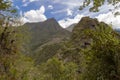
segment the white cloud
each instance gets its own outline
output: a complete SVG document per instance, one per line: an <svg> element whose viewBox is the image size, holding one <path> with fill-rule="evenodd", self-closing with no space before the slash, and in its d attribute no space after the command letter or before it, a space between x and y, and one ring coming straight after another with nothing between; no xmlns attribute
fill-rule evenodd
<svg viewBox="0 0 120 80"><path fill-rule="evenodd" d="M22 6L26 7L27 6L32 2L36 1L40 1L38 0L22 0L23 4Z"/></svg>
<svg viewBox="0 0 120 80"><path fill-rule="evenodd" d="M80 6L81 5L82 5L83 0L54 0L53 3L57 3L67 6L67 8L68 8L72 9Z"/></svg>
<svg viewBox="0 0 120 80"><path fill-rule="evenodd" d="M111 12L106 13L108 14L100 14L100 15L96 17L99 21L102 21L108 24L112 24L113 28L120 28L120 15L119 15L115 17L113 13Z"/></svg>
<svg viewBox="0 0 120 80"><path fill-rule="evenodd" d="M64 27L68 27L70 25L74 23L78 23L76 22L80 21L81 17L85 16L89 16L93 18L97 18L99 21L103 21L109 24L111 24L112 23L114 27L112 28L117 28L119 27L120 29L120 16L116 16L116 17L112 14L113 13L108 10L111 9L114 11L113 14L116 10L115 11L112 5L105 4L101 7L100 8L99 7L100 11L95 13L93 12L89 12L89 10L88 9L91 5L92 7L92 4L88 6L88 8L85 8L85 9L81 11L77 11L80 5L82 5L82 3L84 0L42 0L44 1L40 0L23 0L24 4L24 6L26 6L30 3L35 1L39 1L38 5L39 4L46 5L46 3L47 1L51 4L49 6L48 4L48 9L53 9L53 8L55 9L51 11L54 11L50 13L53 14L55 14L56 15L64 13L65 13L67 14L63 16L65 16L68 18L63 18L65 19L59 21L60 25ZM24 14L24 21L29 22L36 22L43 21L47 19L45 15L44 14L45 10L44 5L43 7L37 10L31 10L25 13ZM68 17L72 17L75 16L74 18L70 18ZM117 11L120 11L120 9L117 9ZM54 8L53 6L54 4Z"/></svg>
<svg viewBox="0 0 120 80"><path fill-rule="evenodd" d="M73 12L71 11L73 10L67 9L67 14L68 16L72 16Z"/></svg>
<svg viewBox="0 0 120 80"><path fill-rule="evenodd" d="M22 20L25 22L39 22L43 21L47 19L45 15L44 16L45 11L45 7L43 6L41 6L40 9L36 10L31 10L27 12L24 13Z"/></svg>
<svg viewBox="0 0 120 80"><path fill-rule="evenodd" d="M27 1L28 0L22 0L23 3Z"/></svg>
<svg viewBox="0 0 120 80"><path fill-rule="evenodd" d="M19 6L17 6L15 7L19 10L20 9Z"/></svg>
<svg viewBox="0 0 120 80"><path fill-rule="evenodd" d="M106 6L108 5L104 5L103 8L102 6L100 10L104 11L108 9L111 9L113 11L108 11L105 13L101 13L97 16L95 17L100 21L102 21L108 24L110 24L114 27L112 28L120 28L120 15L115 16L114 14L117 12L120 12L120 7L113 9L115 8L111 5ZM115 5L118 6L120 5L120 4L119 2L118 4Z"/></svg>
<svg viewBox="0 0 120 80"><path fill-rule="evenodd" d="M73 15L73 11L69 9L63 9L61 10L57 10L53 12L50 13L55 14L64 13L65 12L67 16L72 16Z"/></svg>
<svg viewBox="0 0 120 80"><path fill-rule="evenodd" d="M22 0L22 2L32 2L37 1L39 0Z"/></svg>
<svg viewBox="0 0 120 80"><path fill-rule="evenodd" d="M40 0L29 0L31 2L38 1Z"/></svg>
<svg viewBox="0 0 120 80"><path fill-rule="evenodd" d="M61 9L63 10L57 10L53 12L50 13L55 14L66 12L68 10L64 9Z"/></svg>
<svg viewBox="0 0 120 80"><path fill-rule="evenodd" d="M120 15L119 15L115 17L115 15L111 12L109 12L105 14L100 14L97 16L92 18L96 18L101 22L102 21L108 24L112 24L113 28L116 29L116 28L120 28ZM73 18L67 18L59 21L59 24L64 28L68 27L69 26L74 23L78 23L81 19L83 17L87 15L82 15L78 14Z"/></svg>
<svg viewBox="0 0 120 80"><path fill-rule="evenodd" d="M115 15L114 16L115 12L120 12L120 8L115 9L111 12L112 11L105 11L109 9L105 8L104 11L105 9L104 13L103 11L96 13L98 14L94 13L90 13L90 11L88 14L88 11L86 15L86 13L82 13L80 16L79 12L74 18L67 18L59 21L60 25L65 28L66 27L70 26L71 24L79 22L81 18L85 16L89 16L93 18L96 18L100 21L102 21L108 24L111 24L115 30L115 28L120 28L120 15L116 16Z"/></svg>
<svg viewBox="0 0 120 80"><path fill-rule="evenodd" d="M100 11L96 13L92 12L89 12L88 8L86 11L86 9L82 11L81 16L82 14L82 18L84 14L84 16L89 16L93 18L96 18L100 21L102 21L108 24L112 24L113 28L120 28L120 15L119 15L115 17L114 14L114 13L118 11L119 12L120 12L120 3L119 3L115 6L119 6L118 8L114 9L114 6L109 4L109 6L107 3L98 9L100 9ZM64 1L64 0L59 4L62 4L67 5L66 9L67 7L67 15L71 15L71 16L75 14L74 10L75 11L73 8L75 8L79 7L80 3L81 5L80 0L76 0L72 1L74 0ZM75 17L72 19L69 18L65 19L59 21L60 25L64 27L68 27L70 25L74 23L78 23L76 22L80 21L81 17L80 14L78 18L76 17ZM59 11L56 12L59 12L66 11L64 8L63 10ZM78 16L79 12L76 11L76 15ZM56 0L56 4L57 3L61 1L62 0L58 0L58 2ZM113 11L108 11L111 9ZM89 8L91 6L90 4Z"/></svg>
<svg viewBox="0 0 120 80"><path fill-rule="evenodd" d="M53 6L52 5L48 5L49 10L50 9L53 9Z"/></svg>
<svg viewBox="0 0 120 80"><path fill-rule="evenodd" d="M80 15L78 14L73 18L67 18L63 20L58 21L60 25L64 28L68 27L69 26L74 23L78 23L81 19L83 16L84 18L84 15Z"/></svg>

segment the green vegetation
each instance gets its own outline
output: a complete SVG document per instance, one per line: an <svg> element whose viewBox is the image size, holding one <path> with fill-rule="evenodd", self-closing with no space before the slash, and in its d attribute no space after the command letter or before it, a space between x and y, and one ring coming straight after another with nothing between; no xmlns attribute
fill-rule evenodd
<svg viewBox="0 0 120 80"><path fill-rule="evenodd" d="M92 3L93 3L93 6L88 10L94 12L98 12L99 10L99 6L100 8L103 4L104 5L105 2L109 3L107 4L112 4L114 7L115 8L120 7L118 6L114 6L116 4L120 2L120 0L84 0L82 7L81 5L79 9L81 10L88 6Z"/></svg>
<svg viewBox="0 0 120 80"><path fill-rule="evenodd" d="M56 54L58 51L62 46L60 43L55 43L57 44L53 44L44 46L40 49L37 49L39 50L35 52L37 53L33 54L33 56L35 59L36 64L39 64L45 62L49 59L53 57L55 54L56 56Z"/></svg>
<svg viewBox="0 0 120 80"><path fill-rule="evenodd" d="M115 31L108 25L102 22L98 22L97 19L92 19L88 17L86 17L82 18L80 22L75 26L71 33L61 28L58 23L54 20L50 21L48 20L43 23L39 23L35 24L36 23L26 24L32 27L30 31L21 26L17 27L14 27L9 24L9 22L14 22L18 16L16 11L11 4L11 2L2 0L0 2L0 8L1 14L0 12L0 17L2 17L0 23L0 80L120 80L120 34ZM103 0L98 4L95 3L99 1L100 0L93 0L95 4L96 5L93 5L98 7L103 4L105 0ZM120 0L110 0L113 1L108 3L116 3ZM40 24L44 25L48 28L43 28L38 26ZM9 11L9 15L5 16L2 12L6 12L7 14ZM86 0L84 1L89 2L86 6L90 4L91 0ZM33 29L33 31L32 35L27 35L28 33L32 31ZM9 18L14 16L13 21L9 20ZM32 36L32 40L28 40L31 39L27 36ZM39 32L40 29L43 29L43 32ZM4 21L7 19L6 24ZM39 36L43 36L40 39ZM29 45L31 50L33 51L29 50ZM52 25L51 29L49 27ZM45 33L44 31L46 31L46 35ZM40 35L43 34L45 35Z"/></svg>
<svg viewBox="0 0 120 80"><path fill-rule="evenodd" d="M58 58L51 58L53 59L49 59L45 64L40 65L39 69L40 67L41 76L40 80L49 80L47 79L52 80L74 80L75 79L76 80L77 78L76 74L77 66L77 65L71 62L71 63L64 64L64 62L59 60Z"/></svg>
<svg viewBox="0 0 120 80"><path fill-rule="evenodd" d="M28 46L30 46L32 50L32 54L34 51L37 51L35 50L41 46L52 44L61 42L63 39L67 39L70 35L71 33L68 31L62 28L54 18L50 18L52 19L49 19L43 22L33 23L27 23L23 26L25 26L29 29L29 33L33 36L31 36L30 45Z"/></svg>
<svg viewBox="0 0 120 80"><path fill-rule="evenodd" d="M120 61L119 57L120 53L119 53L120 48L119 43L120 45L119 35L115 35L118 34L114 32L111 28L111 27L101 24L101 25L94 30L88 30L88 38L89 36L92 40L92 41L91 45L88 48L84 49L84 56L85 62L86 64L83 63L85 66L82 67L85 67L86 66L85 71L83 75L83 80L87 79L92 80L102 79L103 80L119 80L120 78L119 79L120 74L120 70L119 68L120 66L119 61Z"/></svg>

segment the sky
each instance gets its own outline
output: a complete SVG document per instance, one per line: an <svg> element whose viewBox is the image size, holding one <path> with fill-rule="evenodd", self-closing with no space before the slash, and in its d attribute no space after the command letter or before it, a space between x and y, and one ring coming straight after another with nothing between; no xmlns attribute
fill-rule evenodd
<svg viewBox="0 0 120 80"><path fill-rule="evenodd" d="M65 28L69 26L74 23L78 23L82 17L86 16L90 16L92 18L96 18L100 21L102 21L106 23L110 24L114 27L112 28L120 28L120 15L116 16L112 14L117 13L115 12L120 11L120 6L116 9L114 9L112 5L105 3L102 7L98 8L101 10L98 12L89 12L89 8L93 5L91 3L89 6L82 10L79 10L79 8L82 4L84 0L12 0L13 4L18 10L22 18L22 20L24 23L29 22L41 22L47 20L49 18L55 18L63 28ZM116 4L119 5L120 3Z"/></svg>

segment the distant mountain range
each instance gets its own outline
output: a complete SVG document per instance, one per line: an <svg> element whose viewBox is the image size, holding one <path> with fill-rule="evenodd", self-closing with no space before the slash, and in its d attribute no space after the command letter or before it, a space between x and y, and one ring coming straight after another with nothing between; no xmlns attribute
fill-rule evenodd
<svg viewBox="0 0 120 80"><path fill-rule="evenodd" d="M97 27L101 24L103 24L107 26L108 26L108 25L102 22L100 22L96 19L93 19L88 17L84 17L77 23L79 24L73 24L67 28L66 29L62 28L54 18L51 18L43 22L33 23L27 23L23 26L29 27L28 28L31 34L31 40L30 42L32 57L35 61L36 64L40 64L47 61L49 59L50 59L59 53L59 51L61 51L64 45L64 41L71 41L73 46L72 47L76 48L77 51L80 48L84 48L88 46L90 44L91 40L91 39L86 38L86 35L81 33L83 32L81 31L88 29L95 29L95 27ZM67 57L70 57L68 56L72 54L67 54Z"/></svg>
<svg viewBox="0 0 120 80"><path fill-rule="evenodd" d="M33 23L27 23L23 25L27 27L28 27L29 31L30 31L31 37L30 45L32 50L36 50L40 48L40 47L45 45L57 43L62 41L63 40L68 39L71 33L71 32L68 31L62 28L54 18L51 18L43 22Z"/></svg>
<svg viewBox="0 0 120 80"><path fill-rule="evenodd" d="M66 28L65 29L71 32L72 32L73 28L78 24L76 23L73 24Z"/></svg>

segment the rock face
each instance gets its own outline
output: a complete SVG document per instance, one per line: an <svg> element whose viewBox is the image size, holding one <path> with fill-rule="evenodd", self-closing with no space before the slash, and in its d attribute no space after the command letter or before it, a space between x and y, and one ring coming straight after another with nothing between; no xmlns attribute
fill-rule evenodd
<svg viewBox="0 0 120 80"><path fill-rule="evenodd" d="M84 48L85 48L87 44L88 46L91 42L91 39L86 37L86 35L84 31L88 29L94 29L102 24L102 25L106 25L104 26L108 27L108 25L102 22L100 22L96 19L94 19L87 17L83 17L80 21L74 28L72 32L72 41L78 46L80 46ZM76 44L77 43L79 44Z"/></svg>
<svg viewBox="0 0 120 80"><path fill-rule="evenodd" d="M68 31L62 28L54 18L51 18L43 22L33 23L27 23L23 26L29 27L28 28L32 36L31 37L31 42L30 46L32 46L32 49L36 49L42 45L47 43L50 42L48 43L52 42L55 43L53 42L58 42L65 38L68 38L71 33Z"/></svg>
<svg viewBox="0 0 120 80"><path fill-rule="evenodd" d="M80 21L75 27L73 30L73 33L75 31L79 31L79 29L82 29L93 28L99 25L99 23L97 19L93 19L88 17L83 17Z"/></svg>

